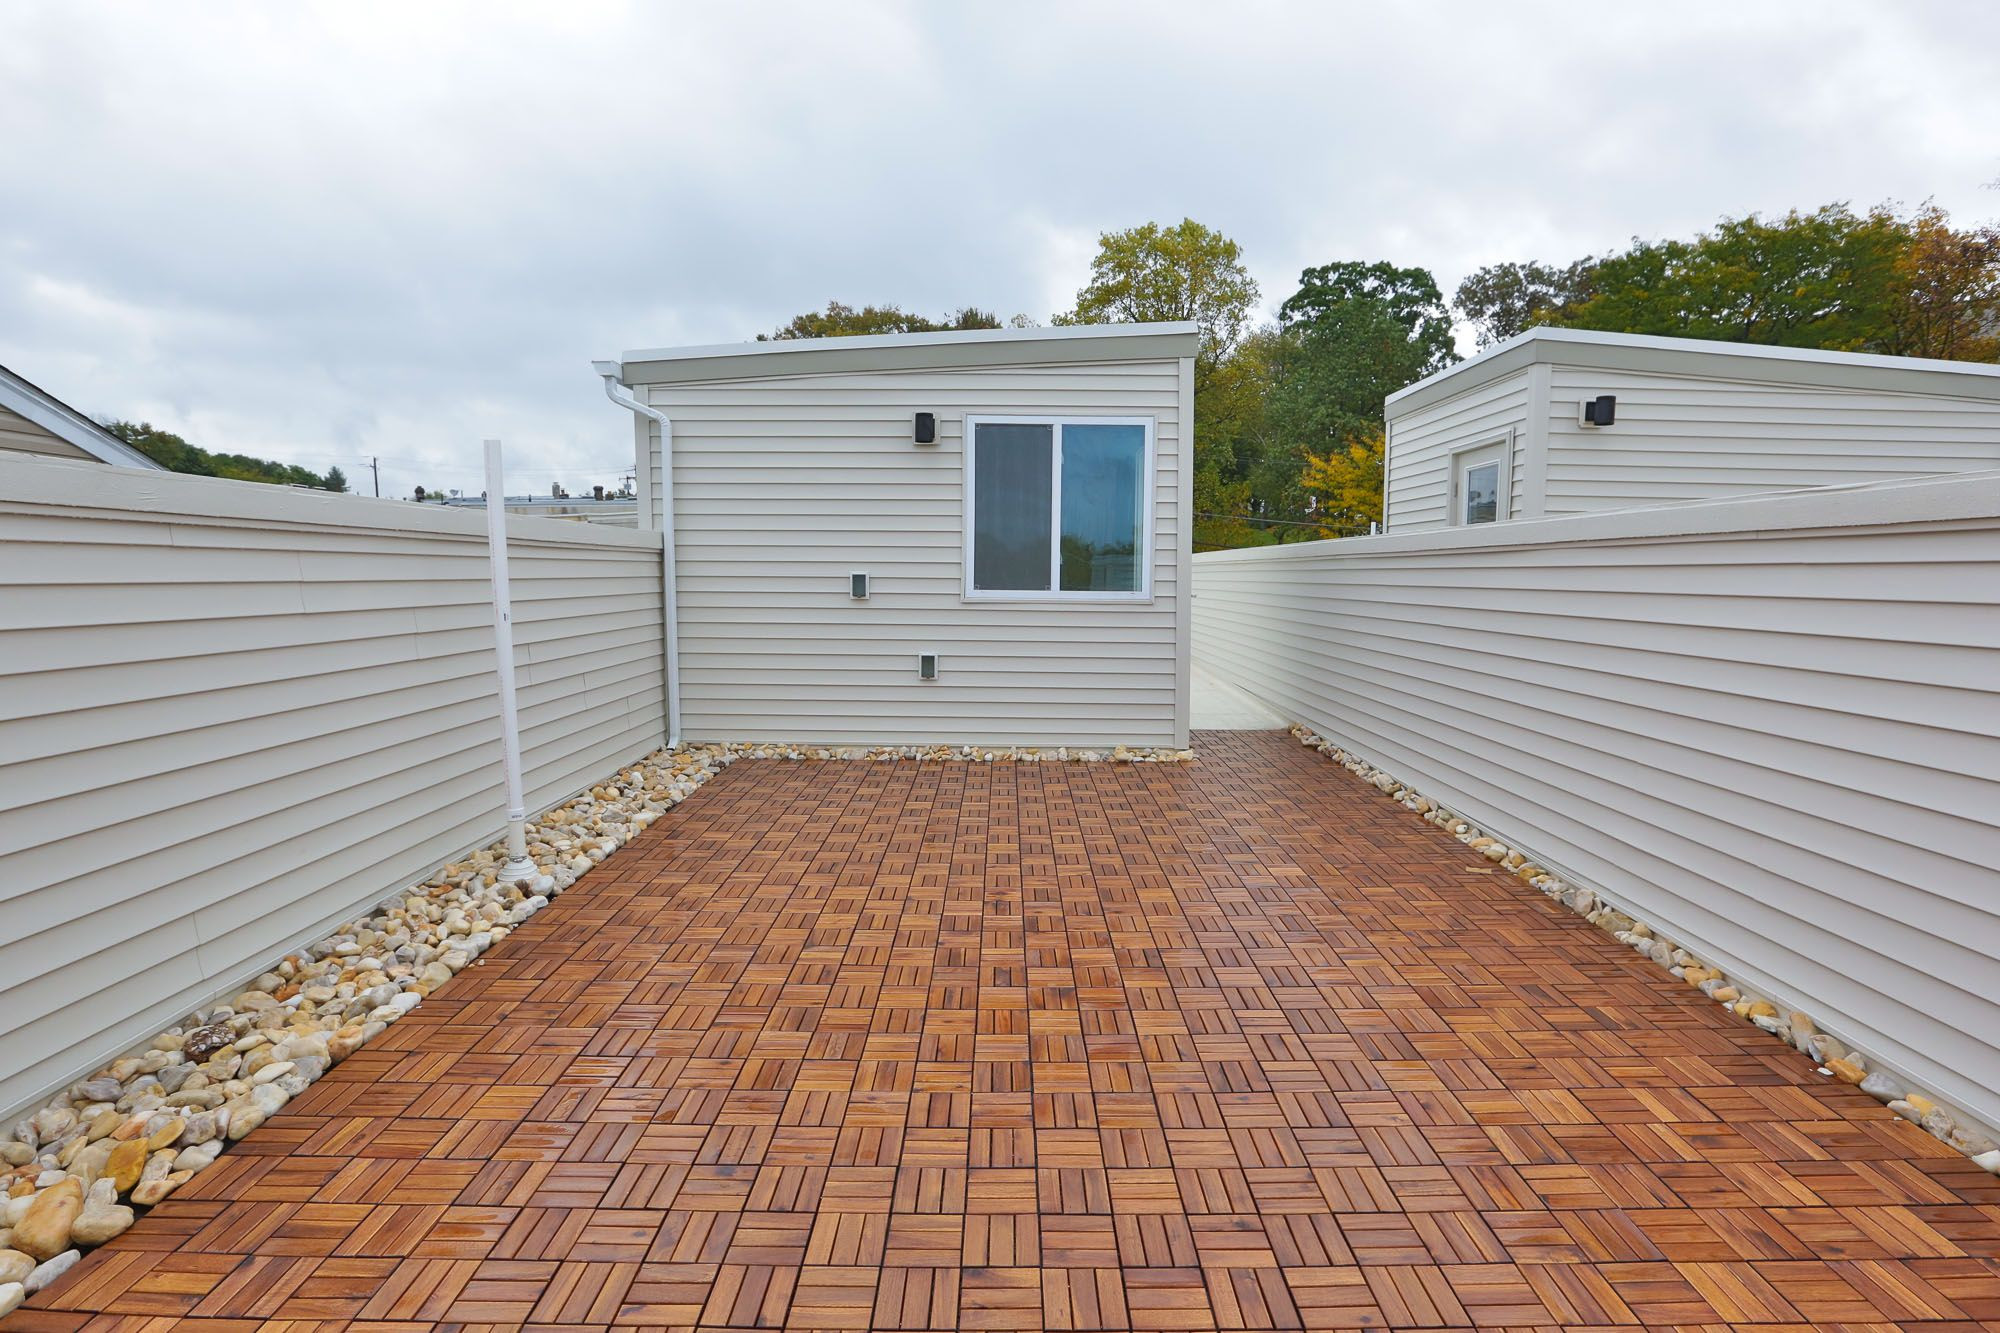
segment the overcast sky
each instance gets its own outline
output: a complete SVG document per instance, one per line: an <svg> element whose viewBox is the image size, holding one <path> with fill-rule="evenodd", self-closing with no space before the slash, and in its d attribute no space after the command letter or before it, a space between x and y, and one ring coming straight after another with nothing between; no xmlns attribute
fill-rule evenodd
<svg viewBox="0 0 2000 1333"><path fill-rule="evenodd" d="M1933 197L1963 222L1999 215L2000 8L1984 3L1361 4L1137 3L796 4L398 3L128 5L0 3L0 362L93 416L150 420L200 445L343 469L365 491L367 455L380 455L385 496L425 483L476 490L480 438L505 439L522 490L616 481L630 465L630 418L604 400L589 361L631 348L742 340L829 300L891 302L934 315L961 303L1046 320L1074 297L1099 231L1189 215L1238 239L1272 310L1310 263L1373 258L1430 267L1448 292L1473 267L1510 258L1565 260L1644 236L1686 235L1729 213Z"/></svg>

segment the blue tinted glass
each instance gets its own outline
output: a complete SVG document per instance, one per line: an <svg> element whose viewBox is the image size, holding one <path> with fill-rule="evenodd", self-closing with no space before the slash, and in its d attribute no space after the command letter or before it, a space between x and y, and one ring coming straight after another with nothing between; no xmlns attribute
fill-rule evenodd
<svg viewBox="0 0 2000 1333"><path fill-rule="evenodd" d="M1060 588L1065 591L1137 591L1142 588L1145 436L1143 426L1069 424L1062 431Z"/></svg>

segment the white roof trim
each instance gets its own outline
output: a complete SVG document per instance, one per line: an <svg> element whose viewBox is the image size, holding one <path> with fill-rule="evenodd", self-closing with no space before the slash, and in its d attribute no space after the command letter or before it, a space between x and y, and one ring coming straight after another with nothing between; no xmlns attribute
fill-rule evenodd
<svg viewBox="0 0 2000 1333"><path fill-rule="evenodd" d="M1386 397L1389 416L1442 399L1537 363L1635 370L1841 387L1871 388L1994 399L2000 397L2000 365L1992 364L1537 326Z"/></svg>
<svg viewBox="0 0 2000 1333"><path fill-rule="evenodd" d="M825 374L1125 360L1130 361L1192 358L1198 348L1198 326L1190 321L796 339L626 351L618 363L593 363L601 375L612 369L626 385L694 383Z"/></svg>
<svg viewBox="0 0 2000 1333"><path fill-rule="evenodd" d="M0 365L0 404L103 462L118 466L164 471L158 463L111 434L95 422L4 367Z"/></svg>
<svg viewBox="0 0 2000 1333"><path fill-rule="evenodd" d="M1005 342L1014 343L1101 338L1118 338L1198 333L1198 325L1190 321L1084 325L1048 327L984 329L798 339L785 339L665 348L628 350L622 354L622 362L681 360L838 350L851 351Z"/></svg>

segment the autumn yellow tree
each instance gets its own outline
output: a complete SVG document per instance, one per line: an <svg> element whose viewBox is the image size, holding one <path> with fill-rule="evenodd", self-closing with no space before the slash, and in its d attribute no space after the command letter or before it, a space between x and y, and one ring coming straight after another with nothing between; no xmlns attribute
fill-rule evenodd
<svg viewBox="0 0 2000 1333"><path fill-rule="evenodd" d="M1314 518L1322 537L1344 537L1366 532L1369 524L1381 522L1385 468L1385 438L1381 426L1366 426L1347 435L1339 448L1323 456L1308 452L1300 485L1312 497Z"/></svg>
<svg viewBox="0 0 2000 1333"><path fill-rule="evenodd" d="M1900 296L1888 315L1889 330L1881 349L1897 355L1981 361L2000 361L2000 226L1989 225L1955 230L1943 209L1928 201L1902 225L1910 239L1899 260Z"/></svg>

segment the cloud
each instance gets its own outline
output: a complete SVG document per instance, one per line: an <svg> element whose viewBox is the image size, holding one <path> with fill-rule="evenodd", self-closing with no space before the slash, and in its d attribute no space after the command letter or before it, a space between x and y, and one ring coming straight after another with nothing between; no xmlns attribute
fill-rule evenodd
<svg viewBox="0 0 2000 1333"><path fill-rule="evenodd" d="M965 303L1045 319L1073 297L1099 230L1192 215L1239 238L1273 308L1309 263L1378 257L1430 266L1447 286L1476 265L1515 256L1566 259L1644 235L1686 234L1725 213L1932 196L1964 217L2000 212L2000 156L1987 129L2000 121L2000 14L1983 5L1796 4L1347 6L1265 3L708 5L357 3L176 7L62 1L0 6L0 361L99 416L147 417L202 444L322 465L382 456L385 494L476 476L479 438L499 434L520 468L576 488L615 480L629 464L630 425L600 394L587 362L629 347L741 340L830 299L895 302L934 314Z"/></svg>

